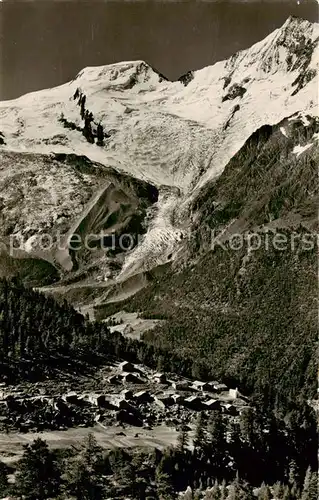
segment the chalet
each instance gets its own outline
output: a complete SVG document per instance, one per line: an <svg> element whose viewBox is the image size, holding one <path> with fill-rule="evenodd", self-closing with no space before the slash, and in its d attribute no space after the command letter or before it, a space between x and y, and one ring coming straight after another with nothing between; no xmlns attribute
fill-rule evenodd
<svg viewBox="0 0 319 500"><path fill-rule="evenodd" d="M171 396L174 401L175 404L180 405L184 402L184 397L181 395L177 393L173 394Z"/></svg>
<svg viewBox="0 0 319 500"><path fill-rule="evenodd" d="M166 384L167 382L167 378L165 374L163 373L156 373L153 377L154 382L161 384Z"/></svg>
<svg viewBox="0 0 319 500"><path fill-rule="evenodd" d="M119 408L118 407L114 402L109 400L110 399L103 399L105 400L100 400L100 402L99 406L103 408L111 410L115 410Z"/></svg>
<svg viewBox="0 0 319 500"><path fill-rule="evenodd" d="M238 415L238 411L236 407L234 405L230 404L225 404L224 407L225 412L230 415L234 416Z"/></svg>
<svg viewBox="0 0 319 500"><path fill-rule="evenodd" d="M173 405L174 403L174 399L170 396L172 395L166 395L165 394L161 395L155 396L154 400L159 407L165 408Z"/></svg>
<svg viewBox="0 0 319 500"><path fill-rule="evenodd" d="M54 402L53 408L63 414L69 414L69 407L67 403L60 398L57 398Z"/></svg>
<svg viewBox="0 0 319 500"><path fill-rule="evenodd" d="M133 364L129 362L124 361L122 362L121 362L119 366L119 370L122 372L132 372L136 371L136 370Z"/></svg>
<svg viewBox="0 0 319 500"><path fill-rule="evenodd" d="M62 399L66 402L72 404L76 404L78 401L78 396L76 392L72 391L62 396Z"/></svg>
<svg viewBox="0 0 319 500"><path fill-rule="evenodd" d="M228 389L228 388L225 384L221 383L216 383L218 384L214 384L213 387L214 390L219 393L222 392L227 391Z"/></svg>
<svg viewBox="0 0 319 500"><path fill-rule="evenodd" d="M108 382L113 385L117 385L120 381L123 378L117 375L114 375L108 378Z"/></svg>
<svg viewBox="0 0 319 500"><path fill-rule="evenodd" d="M105 395L101 395L101 394L96 396L96 402L97 406L101 407L105 406L106 402L106 400Z"/></svg>
<svg viewBox="0 0 319 500"><path fill-rule="evenodd" d="M138 404L152 402L154 398L151 395L148 391L140 391L136 393L133 395L134 399Z"/></svg>
<svg viewBox="0 0 319 500"><path fill-rule="evenodd" d="M127 400L123 399L120 399L115 402L117 408L120 409L128 410L129 412L134 413L135 409L134 408Z"/></svg>
<svg viewBox="0 0 319 500"><path fill-rule="evenodd" d="M189 390L189 382L185 381L175 381L172 383L172 387L176 390Z"/></svg>
<svg viewBox="0 0 319 500"><path fill-rule="evenodd" d="M208 382L196 381L194 381L192 385L192 388L199 391L210 391L212 387L211 386Z"/></svg>
<svg viewBox="0 0 319 500"><path fill-rule="evenodd" d="M88 394L86 399L93 405L96 406L104 406L106 401L105 396L106 395L99 394L95 394L91 393L89 394Z"/></svg>
<svg viewBox="0 0 319 500"><path fill-rule="evenodd" d="M237 399L239 395L239 392L237 388L235 389L229 389L229 397L233 399Z"/></svg>
<svg viewBox="0 0 319 500"><path fill-rule="evenodd" d="M221 408L220 401L215 399L211 399L203 403L203 407L208 410L218 410Z"/></svg>
<svg viewBox="0 0 319 500"><path fill-rule="evenodd" d="M138 376L132 373L124 373L122 377L122 382L125 383L141 384L144 382Z"/></svg>
<svg viewBox="0 0 319 500"><path fill-rule="evenodd" d="M121 397L126 400L129 400L133 398L133 392L130 390L125 390L121 391Z"/></svg>
<svg viewBox="0 0 319 500"><path fill-rule="evenodd" d="M86 406L88 401L88 398L86 394L81 394L78 396L77 405L80 406Z"/></svg>
<svg viewBox="0 0 319 500"><path fill-rule="evenodd" d="M190 396L184 400L184 406L194 410L198 410L202 409L202 401L196 396Z"/></svg>

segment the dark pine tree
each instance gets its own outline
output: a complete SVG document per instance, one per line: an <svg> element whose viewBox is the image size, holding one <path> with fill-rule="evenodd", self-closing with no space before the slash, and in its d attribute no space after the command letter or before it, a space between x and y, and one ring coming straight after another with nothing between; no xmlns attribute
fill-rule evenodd
<svg viewBox="0 0 319 500"><path fill-rule="evenodd" d="M107 497L106 490L107 486L105 478L103 474L103 460L102 449L97 443L92 433L83 441L82 450L76 460L71 463L66 475L66 491L78 500L101 500Z"/></svg>
<svg viewBox="0 0 319 500"><path fill-rule="evenodd" d="M17 493L27 500L42 500L50 498L55 498L59 495L61 484L61 471L58 462L54 453L49 450L46 442L38 438L30 445L26 445L24 453L19 463L16 478L15 488Z"/></svg>
<svg viewBox="0 0 319 500"><path fill-rule="evenodd" d="M94 138L92 130L91 121L90 117L88 116L89 117L85 117L85 122L84 127L82 132L84 136L89 143L94 143Z"/></svg>
<svg viewBox="0 0 319 500"><path fill-rule="evenodd" d="M80 99L80 103L81 111L80 110L82 121L85 117L85 112L86 96L84 95L82 95Z"/></svg>
<svg viewBox="0 0 319 500"><path fill-rule="evenodd" d="M104 144L104 134L103 127L100 122L97 126L97 145L102 147Z"/></svg>

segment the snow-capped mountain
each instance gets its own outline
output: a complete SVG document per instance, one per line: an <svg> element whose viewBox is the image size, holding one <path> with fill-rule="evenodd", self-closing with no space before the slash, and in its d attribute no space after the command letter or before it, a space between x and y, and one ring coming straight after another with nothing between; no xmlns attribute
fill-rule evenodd
<svg viewBox="0 0 319 500"><path fill-rule="evenodd" d="M27 236L26 252L33 248L29 238L43 231L43 220L47 221L44 227L55 226L63 217L63 224L71 228L75 220L104 186L102 168L154 185L159 192L157 201L152 200L147 213L147 230L139 246L124 256L116 279L123 279L131 274L147 270L172 258L190 225L187 215L190 202L205 185L217 177L254 132L265 125L274 125L295 114L315 116L318 110L319 25L291 17L281 27L253 46L234 55L229 59L187 74L174 82L169 81L143 61L123 62L106 66L85 68L70 82L58 87L28 94L17 99L0 103L1 149L5 159L0 174L2 189L2 225L6 227L3 237L17 233ZM30 194L37 195L36 207L30 202L30 212L34 214L32 221L20 223L18 217L9 223L7 219L14 200L19 207L18 185L26 208ZM80 171L58 162L56 154L85 156L90 165L90 170ZM32 180L31 185L25 184L26 176L20 176L15 166L23 159L25 171Z"/></svg>
<svg viewBox="0 0 319 500"><path fill-rule="evenodd" d="M7 146L10 150L48 153L53 152L73 152L86 155L92 160L114 167L159 185L164 184L173 185L187 191L202 173L206 173L201 182L221 171L227 162L254 130L265 123L274 123L296 111L303 110L316 111L319 25L290 17L281 28L272 33L264 40L224 61L195 72L187 86L180 82L169 82L142 61L120 63L102 67L84 68L73 81L59 87L29 94L15 100L0 103L0 122ZM100 121L110 136L103 149L88 144L83 135L65 129L58 119L62 112L66 119L81 127L82 121L73 95L78 87L86 97L86 109L93 113L95 123Z"/></svg>

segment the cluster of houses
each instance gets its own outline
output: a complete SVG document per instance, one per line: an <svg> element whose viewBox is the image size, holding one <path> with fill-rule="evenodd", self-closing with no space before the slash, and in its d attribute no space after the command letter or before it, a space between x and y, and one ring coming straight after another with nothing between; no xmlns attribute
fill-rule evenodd
<svg viewBox="0 0 319 500"><path fill-rule="evenodd" d="M236 416L240 413L237 408L234 404L225 402L218 399L212 398L208 396L200 395L192 395L185 398L179 394L162 393L163 394L155 396L154 400L160 407L165 408L169 407L175 404L194 411L217 410L222 411L230 415Z"/></svg>
<svg viewBox="0 0 319 500"><path fill-rule="evenodd" d="M23 420L29 419L30 425L55 427L63 425L72 426L102 420L106 417L111 425L114 420L133 425L144 425L153 419L156 421L166 415L178 412L216 410L235 416L246 406L247 398L241 395L237 389L230 389L224 384L214 381L205 382L197 380L193 381L176 377L172 380L164 373L155 373L142 367L136 366L129 362L124 361L118 365L113 370L102 390L84 393L72 391L53 397L48 397L44 395L32 397L25 394L16 393L9 396L5 388L0 393L0 425L3 418L15 422L22 415ZM133 387L140 384L140 388Z"/></svg>
<svg viewBox="0 0 319 500"><path fill-rule="evenodd" d="M162 392L157 394L153 394L147 390L143 390L135 392L129 389L125 389L118 394L111 394L107 395L98 393L99 394L92 393L78 396L75 392L68 393L62 396L63 400L70 404L76 405L80 405L85 402L98 407L113 410L128 409L150 403L155 403L162 408L167 408L174 405L178 405L193 410L219 410L223 409L229 413L237 414L235 405L217 398L212 398L210 394L203 393L184 396L176 392Z"/></svg>
<svg viewBox="0 0 319 500"><path fill-rule="evenodd" d="M29 430L59 429L76 426L91 425L103 418L103 414L110 414L112 421L119 421L138 426L143 426L143 419L139 408L146 403L150 403L155 400L148 391L142 391L134 392L130 390L124 390L118 394L82 393L71 391L55 397L41 396L29 396L23 393L9 394L2 394L3 398L0 402L0 430L9 427L18 428L22 431Z"/></svg>
<svg viewBox="0 0 319 500"><path fill-rule="evenodd" d="M135 384L143 384L147 382L143 375L132 363L123 361L125 362L120 363L118 368L118 372L114 374L108 378L108 382L113 385L118 385L119 383L126 384L130 383Z"/></svg>
<svg viewBox="0 0 319 500"><path fill-rule="evenodd" d="M185 391L188 390L192 390L204 392L208 392L221 393L228 390L228 387L224 384L214 381L205 382L201 381L190 381L185 379L181 379L176 381L168 379L165 373L156 373L151 376L151 382L166 385L170 385L173 389ZM130 383L137 384L144 384L150 382L150 380L148 376L133 364L129 362L124 361L118 365L116 372L111 375L108 379L108 382L113 385ZM236 393L237 389L232 389L235 398L238 397Z"/></svg>
<svg viewBox="0 0 319 500"><path fill-rule="evenodd" d="M71 393L67 395L54 397L42 396L30 396L24 393L13 393L11 394L3 394L0 400L0 429L3 430L11 428L16 428L23 432L30 430L40 431L47 429L64 429L69 427L85 425L91 425L94 421L92 413L89 407L84 405L84 401L76 397Z"/></svg>
<svg viewBox="0 0 319 500"><path fill-rule="evenodd" d="M154 399L148 391L144 390L133 393L133 391L129 390L124 390L118 394L112 394L108 395L100 394L89 394L84 397L91 403L91 404L102 408L106 408L115 410L122 409L129 409L133 403L138 406L139 405L152 402Z"/></svg>
<svg viewBox="0 0 319 500"><path fill-rule="evenodd" d="M147 390L143 390L136 392L129 390L124 390L116 395L90 394L84 396L87 402L101 410L112 410L116 412L116 419L134 425L138 425L137 418L141 419L141 411L143 407L145 408L154 403L160 409L164 410L176 405L187 410L197 411L214 410L221 411L229 415L235 416L239 414L238 408L230 402L214 398L204 393L185 396L175 392L165 392L157 394L153 394ZM63 397L69 404L79 404L83 396L79 397L77 402L74 395L70 394Z"/></svg>
<svg viewBox="0 0 319 500"><path fill-rule="evenodd" d="M232 403L239 398L246 400L239 392L238 389L230 389L224 384L217 381L191 381L186 379L170 380L165 373L155 373L151 375L147 375L132 364L124 361L117 368L116 373L109 377L108 382L112 384L118 384L137 383L144 384L151 383L153 388L152 395L148 390L140 391L134 395L130 390L124 391L120 394L130 394L130 397L125 397L126 400L131 399L138 405L153 402L162 409L167 408L174 405L178 405L188 409L196 411L207 410L219 410L231 415L237 415L238 411L237 406ZM153 390L156 383L160 386L165 386L165 391Z"/></svg>

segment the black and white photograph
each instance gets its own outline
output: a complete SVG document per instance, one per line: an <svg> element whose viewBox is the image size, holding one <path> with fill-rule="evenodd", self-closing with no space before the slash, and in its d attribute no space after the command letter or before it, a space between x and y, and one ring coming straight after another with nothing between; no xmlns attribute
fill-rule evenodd
<svg viewBox="0 0 319 500"><path fill-rule="evenodd" d="M318 414L319 410L318 321L319 0L0 0L0 500L318 500Z"/></svg>

